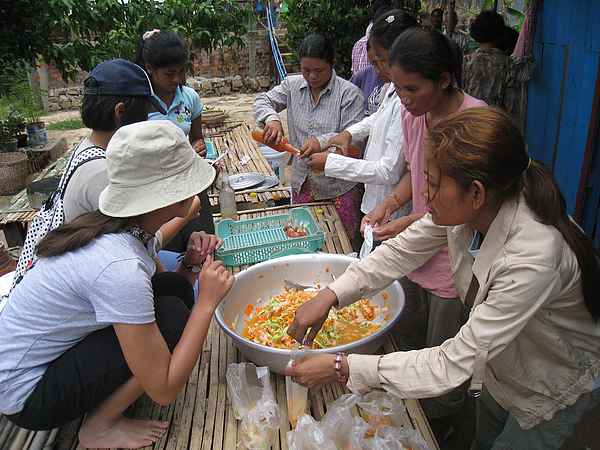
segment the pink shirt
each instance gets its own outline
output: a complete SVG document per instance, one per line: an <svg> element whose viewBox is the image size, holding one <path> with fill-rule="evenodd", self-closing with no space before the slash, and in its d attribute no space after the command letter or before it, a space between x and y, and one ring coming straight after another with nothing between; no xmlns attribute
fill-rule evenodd
<svg viewBox="0 0 600 450"><path fill-rule="evenodd" d="M421 192L425 184L424 171L423 144L428 135L426 120L426 115L416 117L409 113L403 105L401 112L402 116L402 125L405 137L404 151L408 169L412 172L412 188L413 214L427 212L424 198L422 197ZM428 262L408 275L409 279L435 295L446 298L453 298L458 297L454 284L449 262L448 250L445 248L432 257ZM488 105L484 102L464 93L464 100L459 110Z"/></svg>

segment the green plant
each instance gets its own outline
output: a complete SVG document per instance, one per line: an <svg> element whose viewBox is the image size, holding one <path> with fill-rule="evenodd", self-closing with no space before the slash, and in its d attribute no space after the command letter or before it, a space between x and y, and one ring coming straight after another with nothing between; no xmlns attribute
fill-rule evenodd
<svg viewBox="0 0 600 450"><path fill-rule="evenodd" d="M288 3L288 11L280 17L287 29L286 42L289 48L294 52L295 62L298 66L297 49L301 41L308 35L314 33L323 34L331 40L334 46L335 54L337 60L336 71L342 77L349 78L351 74L351 51L355 42L364 35L368 23L372 20L373 14L370 0L329 0L313 1L291 0Z"/></svg>
<svg viewBox="0 0 600 450"><path fill-rule="evenodd" d="M14 136L10 131L5 121L3 120L1 121L0 122L0 152L5 152L7 147L7 145Z"/></svg>
<svg viewBox="0 0 600 450"><path fill-rule="evenodd" d="M16 109L10 104L6 112L6 116L4 122L8 128L11 135L15 136L24 131L25 131L25 119L23 115Z"/></svg>
<svg viewBox="0 0 600 450"><path fill-rule="evenodd" d="M27 81L22 81L15 84L10 90L11 98L14 98L20 106L22 115L26 124L32 124L40 121L40 109L37 105L39 96L42 94L43 90L39 89L33 89Z"/></svg>
<svg viewBox="0 0 600 450"><path fill-rule="evenodd" d="M45 125L47 130L71 130L75 129L86 128L82 120L77 118L69 119L62 121L49 124Z"/></svg>
<svg viewBox="0 0 600 450"><path fill-rule="evenodd" d="M200 49L213 49L219 46L245 45L243 37L253 16L252 9L232 0L77 0L47 0L42 2L28 1L4 2L0 16L0 74L13 73L17 63L21 64L26 62L35 65L40 55L44 62L54 61L63 78L75 80L80 70L88 71L104 60L120 57L132 60L139 40L144 32L156 28L173 30L186 39L192 56Z"/></svg>
<svg viewBox="0 0 600 450"><path fill-rule="evenodd" d="M525 18L525 14L524 12L512 7L515 0L500 0L500 10L496 12L501 14L506 20L509 15L518 21L517 31L520 31ZM481 11L491 10L494 0L485 0L481 8ZM529 4L528 0L526 3Z"/></svg>

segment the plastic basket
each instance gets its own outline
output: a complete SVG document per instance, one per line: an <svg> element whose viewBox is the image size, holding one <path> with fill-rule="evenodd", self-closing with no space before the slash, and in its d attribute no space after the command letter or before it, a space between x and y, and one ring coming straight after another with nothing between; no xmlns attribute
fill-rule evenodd
<svg viewBox="0 0 600 450"><path fill-rule="evenodd" d="M319 225L307 207L292 208L289 213L239 221L227 219L216 222L216 235L223 239L223 245L217 252L218 257L227 265L234 266L259 262L267 260L275 254L283 250L293 248L300 248L313 251L323 247L324 239L324 234ZM283 228L288 224L305 226L308 236L289 238Z"/></svg>

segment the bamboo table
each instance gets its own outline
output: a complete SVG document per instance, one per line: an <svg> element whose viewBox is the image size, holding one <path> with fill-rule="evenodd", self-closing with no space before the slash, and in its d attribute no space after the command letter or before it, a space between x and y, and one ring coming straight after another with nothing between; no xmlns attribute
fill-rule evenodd
<svg viewBox="0 0 600 450"><path fill-rule="evenodd" d="M228 150L227 154L219 162L222 169L230 175L247 172L256 172L268 176L276 175L259 149L258 143L252 139L250 126L241 122L233 123L225 122L221 128L213 129L209 128L205 130L206 139L213 142L217 156ZM249 189L241 191L236 191L236 202L239 210L260 208L281 203L289 203L291 196L290 191L280 183L269 189L263 190ZM218 212L218 190L214 184L209 188L208 193L214 212ZM245 157L250 157L247 162L243 164Z"/></svg>
<svg viewBox="0 0 600 450"><path fill-rule="evenodd" d="M231 450L242 449L241 422L235 419L228 392L225 374L229 364L241 362L246 360L225 332L213 320L203 350L187 384L173 404L162 408L145 395L133 404L127 415L135 418L165 420L171 423L167 434L150 448L157 450L171 449L192 450ZM9 423L5 418L0 417L0 447L12 450L39 450L49 448L56 450L84 449L77 444L77 434L82 418L59 429L46 432L34 432L21 429ZM307 205L325 230L324 252L346 254L352 251L351 246L342 226L335 207L330 203L313 203ZM348 391L345 385L335 382L318 391L310 391L311 415L317 420L321 420L332 402ZM403 426L419 430L432 450L438 448L428 423L417 400L405 399L408 415ZM283 375L271 373L271 381L276 399L283 410L287 411L285 380ZM293 206L284 206L244 211L240 212L240 220L285 213ZM288 450L286 434L291 428L286 420L272 448L276 450ZM383 352L395 352L395 345L389 335L383 346ZM249 266L228 267L235 274ZM316 214L317 209L323 210L323 214ZM355 407L354 412L358 414L359 410Z"/></svg>

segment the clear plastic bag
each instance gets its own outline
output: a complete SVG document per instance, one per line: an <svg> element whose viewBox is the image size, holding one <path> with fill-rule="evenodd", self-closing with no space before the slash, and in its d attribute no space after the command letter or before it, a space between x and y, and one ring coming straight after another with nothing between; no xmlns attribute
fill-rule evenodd
<svg viewBox="0 0 600 450"><path fill-rule="evenodd" d="M353 416L351 410L358 402L361 398L353 394L345 394L331 404L321 423L321 427L325 435L330 437L336 445L338 449L351 450L361 450L365 433L369 426L365 420L359 416Z"/></svg>
<svg viewBox="0 0 600 450"><path fill-rule="evenodd" d="M406 415L406 408L403 402L399 397L387 392L379 390L374 390L361 398L358 404L363 411L365 419L370 426L366 433L366 437L372 437L380 426L387 425L394 427L401 427L405 421Z"/></svg>
<svg viewBox="0 0 600 450"><path fill-rule="evenodd" d="M241 425L241 435L243 444L247 449L254 450L268 450L272 446L285 419L285 414L281 407L272 399L263 397L258 400L256 406L250 409L243 417Z"/></svg>
<svg viewBox="0 0 600 450"><path fill-rule="evenodd" d="M232 405L236 419L241 420L247 412L257 405L258 400L262 398L274 400L274 397L270 380L270 372L268 367L258 367L251 363L230 363L227 369L226 375L227 383L232 402Z"/></svg>
<svg viewBox="0 0 600 450"><path fill-rule="evenodd" d="M364 240L359 253L359 258L362 259L364 258L372 251L374 239L373 234L373 227L367 224L364 228L363 234Z"/></svg>
<svg viewBox="0 0 600 450"><path fill-rule="evenodd" d="M288 418L292 427L295 428L298 419L301 414L308 414L308 388L299 385L291 380L291 377L286 377L286 392L288 411ZM309 350L309 347L301 346L300 347L296 341L291 351L290 360L287 366L290 366L293 361L300 359L308 354Z"/></svg>
<svg viewBox="0 0 600 450"><path fill-rule="evenodd" d="M294 430L288 432L286 436L287 443L290 450L337 450L337 447L331 437L325 433L320 422L317 422L312 416L305 414L301 414L298 418L296 426Z"/></svg>
<svg viewBox="0 0 600 450"><path fill-rule="evenodd" d="M365 439L363 445L363 450L430 450L422 435L418 430L406 428L393 427L385 425L378 427L374 437L370 439Z"/></svg>

